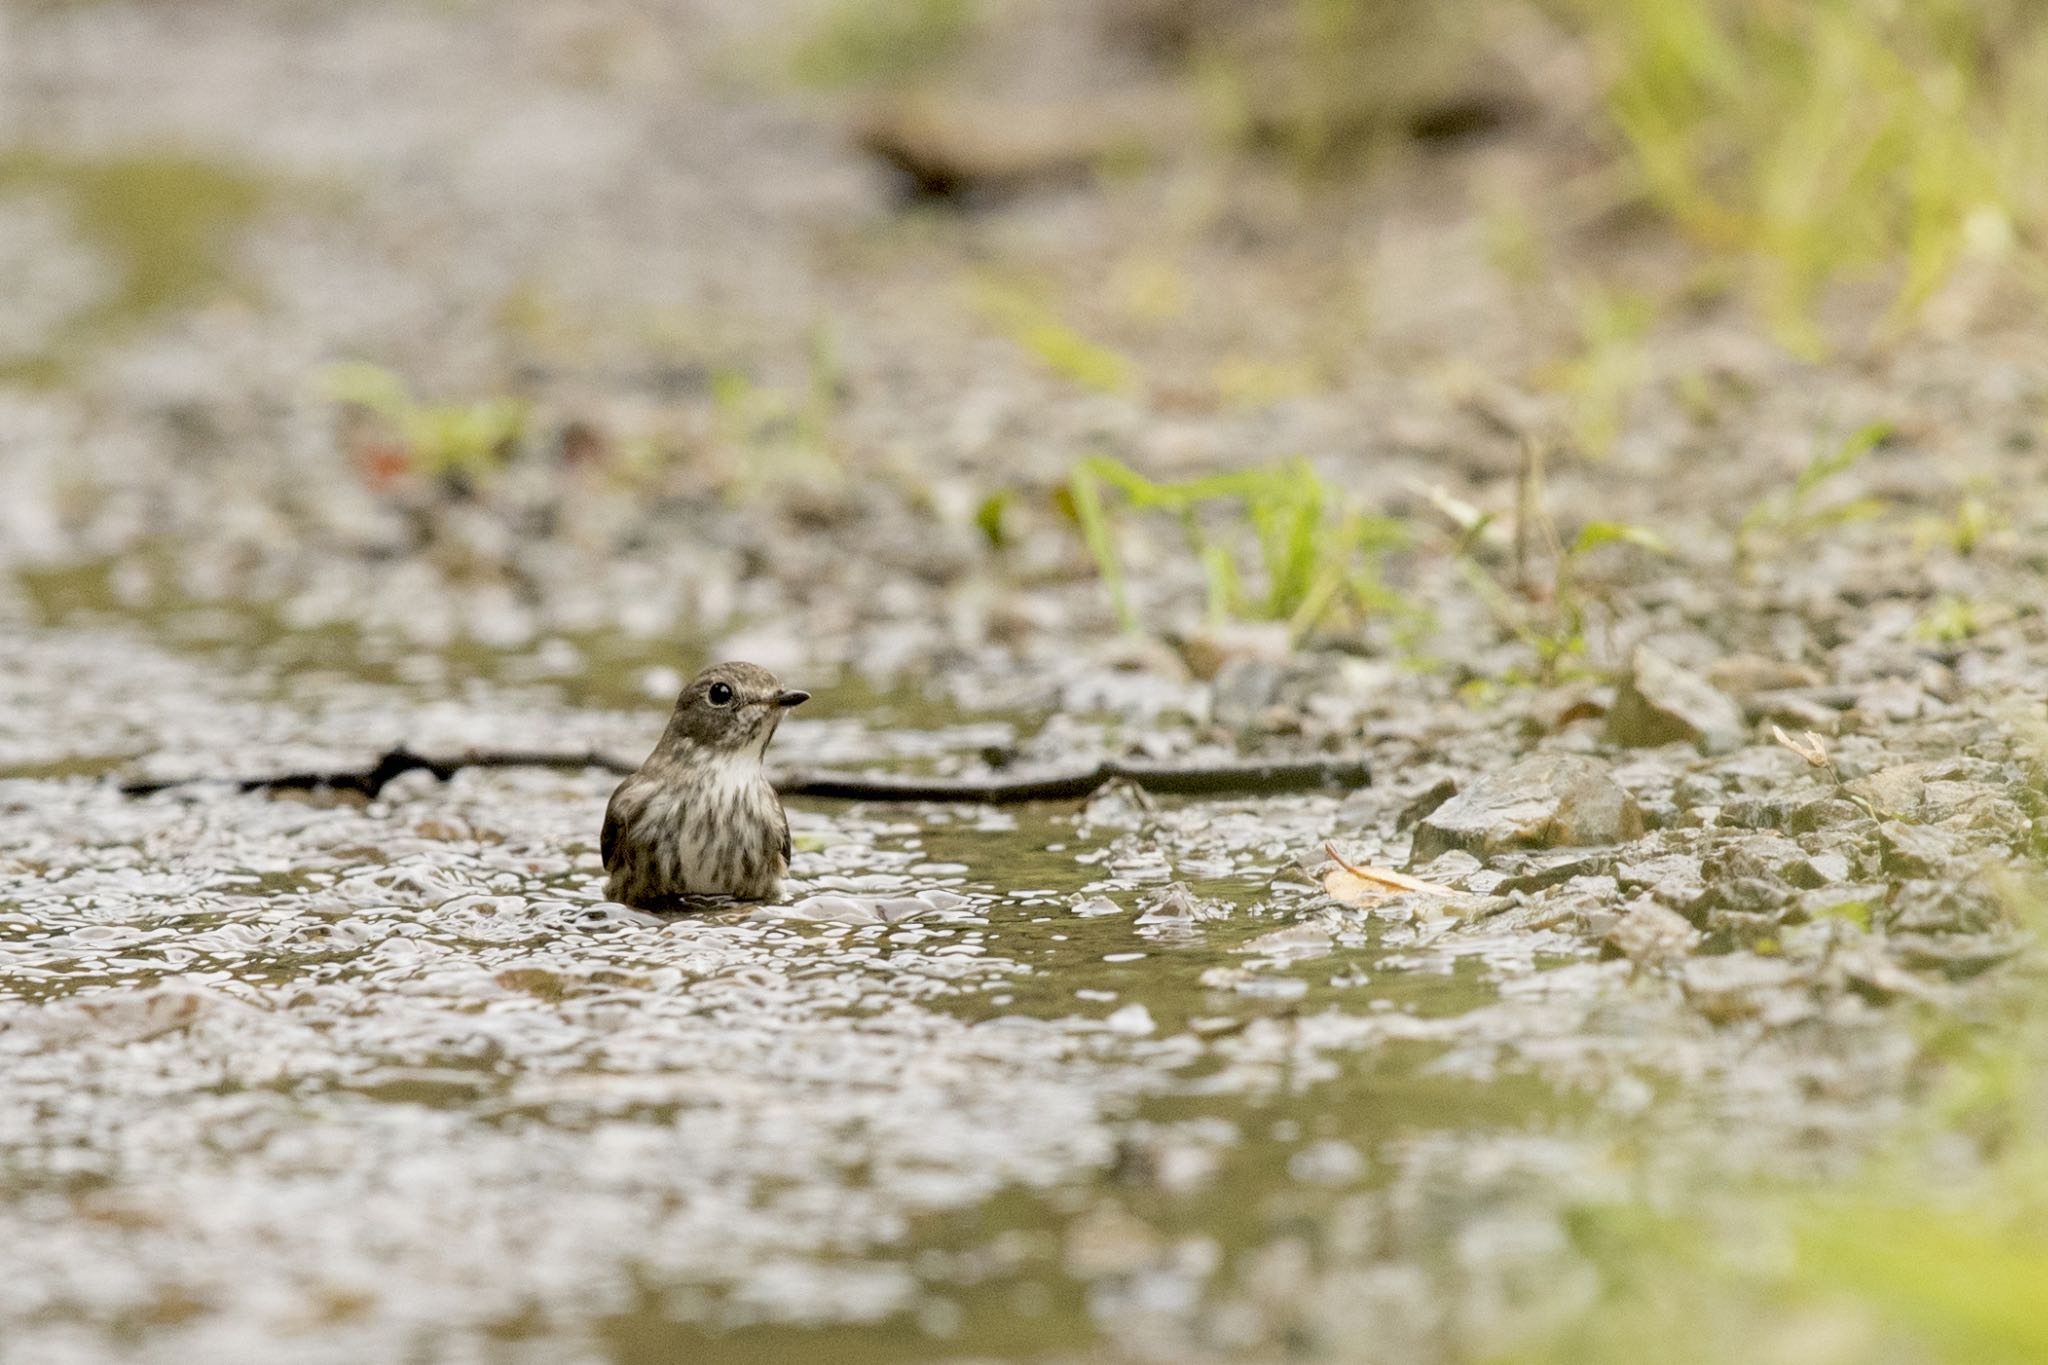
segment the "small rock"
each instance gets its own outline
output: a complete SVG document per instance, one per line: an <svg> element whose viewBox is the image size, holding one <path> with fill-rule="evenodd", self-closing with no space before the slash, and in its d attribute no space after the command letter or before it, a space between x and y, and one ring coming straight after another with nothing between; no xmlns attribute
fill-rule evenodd
<svg viewBox="0 0 2048 1365"><path fill-rule="evenodd" d="M1729 801L1723 808L1720 823L1723 827L1763 830L1784 828L1789 821L1790 813L1786 800L1780 797L1764 798L1742 798Z"/></svg>
<svg viewBox="0 0 2048 1365"><path fill-rule="evenodd" d="M1148 1036L1156 1030L1156 1025L1145 1004L1134 1003L1119 1009L1109 1015L1105 1021L1106 1026L1113 1032L1129 1036Z"/></svg>
<svg viewBox="0 0 2048 1365"><path fill-rule="evenodd" d="M1726 909L1716 909L1706 916L1704 927L1710 939L1710 947L1719 953L1742 949L1759 951L1767 944L1781 944L1785 924L1781 916L1770 913L1755 913Z"/></svg>
<svg viewBox="0 0 2048 1365"><path fill-rule="evenodd" d="M1225 918L1231 913L1228 904L1221 901L1207 900L1196 895L1183 883L1175 882L1152 895L1143 906L1135 921L1138 927L1171 928L1189 928L1201 922Z"/></svg>
<svg viewBox="0 0 2048 1365"><path fill-rule="evenodd" d="M1683 829L1711 829L1718 826L1723 808L1717 804L1708 804L1689 808L1678 813L1675 827Z"/></svg>
<svg viewBox="0 0 2048 1365"><path fill-rule="evenodd" d="M1890 939L1890 946L1904 965L1915 969L1940 971L1953 980L1967 979L2010 959L2025 950L2025 940L2011 934L1926 936L1917 934L1900 934Z"/></svg>
<svg viewBox="0 0 2048 1365"><path fill-rule="evenodd" d="M1293 644L1286 622L1237 622L1200 632L1182 642L1180 651L1190 673L1200 681L1216 679L1226 665L1237 659L1254 659L1277 668L1286 664L1293 653Z"/></svg>
<svg viewBox="0 0 2048 1365"><path fill-rule="evenodd" d="M1799 844L1779 835L1760 833L1735 836L1717 844L1705 857L1702 868L1704 879L1711 883L1732 879L1773 880L1783 875L1785 869L1803 859L1806 853Z"/></svg>
<svg viewBox="0 0 2048 1365"><path fill-rule="evenodd" d="M1874 1003L1885 1003L1898 998L1930 999L1934 992L1888 958L1876 945L1866 942L1837 946L1831 951L1829 966L1849 989Z"/></svg>
<svg viewBox="0 0 2048 1365"><path fill-rule="evenodd" d="M1886 929L1894 935L1972 933L2008 928L2011 914L1998 895L1980 883L1960 882L1945 880L1911 880L1898 884L1883 916Z"/></svg>
<svg viewBox="0 0 2048 1365"><path fill-rule="evenodd" d="M1100 667L1113 672L1150 675L1176 682L1187 680L1187 671L1179 655L1163 642L1148 636L1120 635L1101 644L1093 653L1093 661Z"/></svg>
<svg viewBox="0 0 2048 1365"><path fill-rule="evenodd" d="M1926 764L1898 764L1881 769L1845 784L1847 794L1867 802L1882 815L1910 818L1918 814L1926 797Z"/></svg>
<svg viewBox="0 0 2048 1365"><path fill-rule="evenodd" d="M1957 855L1955 842L1949 832L1934 827L1904 824L1894 821L1886 821L1880 825L1879 836L1885 870L1906 877L1936 877Z"/></svg>
<svg viewBox="0 0 2048 1365"><path fill-rule="evenodd" d="M1326 929L1311 925L1294 925L1265 933L1238 946L1234 952L1294 960L1316 957L1330 952L1335 944Z"/></svg>
<svg viewBox="0 0 2048 1365"><path fill-rule="evenodd" d="M1888 723L1903 723L1918 719L1934 705L1933 699L1919 687L1905 679L1885 679L1861 691L1852 710L1855 730L1866 731L1881 729Z"/></svg>
<svg viewBox="0 0 2048 1365"><path fill-rule="evenodd" d="M1396 827L1401 830L1411 828L1457 794L1459 788L1452 778L1446 776L1439 779L1404 805L1397 818Z"/></svg>
<svg viewBox="0 0 2048 1365"><path fill-rule="evenodd" d="M1156 803L1149 793L1127 779L1118 777L1105 782L1090 795L1079 812L1079 822L1086 826L1109 829L1137 829L1146 826L1156 812Z"/></svg>
<svg viewBox="0 0 2048 1365"><path fill-rule="evenodd" d="M1643 966L1657 966L1678 960L1690 954L1699 944L1702 935L1682 915L1652 900L1644 900L1631 905L1605 937L1603 949L1605 955L1617 955Z"/></svg>
<svg viewBox="0 0 2048 1365"><path fill-rule="evenodd" d="M1830 737L1840 734L1842 726L1841 712L1824 703L1797 693L1771 693L1756 695L1746 700L1746 709L1761 721L1775 724L1795 734L1810 731Z"/></svg>
<svg viewBox="0 0 2048 1365"><path fill-rule="evenodd" d="M1678 778L1673 788L1673 801L1680 809L1704 806L1719 806L1724 799L1725 793L1719 781L1709 773L1687 773Z"/></svg>
<svg viewBox="0 0 2048 1365"><path fill-rule="evenodd" d="M1638 647L1631 656L1630 669L1619 688L1607 722L1606 735L1611 742L1636 748L1685 741L1709 753L1730 752L1748 739L1748 727L1740 705L1703 678L1688 672L1648 648Z"/></svg>
<svg viewBox="0 0 2048 1365"><path fill-rule="evenodd" d="M1327 1186L1341 1186L1358 1180L1367 1171L1367 1162L1356 1147L1339 1139L1326 1139L1306 1146L1289 1158L1288 1169L1291 1178L1303 1183Z"/></svg>
<svg viewBox="0 0 2048 1365"><path fill-rule="evenodd" d="M1452 850L1415 869L1414 874L1422 880L1457 889L1469 889L1468 879L1484 871L1484 865L1470 853L1462 850ZM1497 878L1489 887L1489 892L1497 883Z"/></svg>
<svg viewBox="0 0 2048 1365"><path fill-rule="evenodd" d="M1798 898L1797 913L1809 922L1838 921L1851 924L1861 929L1869 929L1885 899L1887 888L1880 884L1863 884L1844 882L1814 889Z"/></svg>
<svg viewBox="0 0 2048 1365"><path fill-rule="evenodd" d="M1618 863L1616 870L1617 881L1623 890L1633 892L1648 892L1665 905L1675 907L1692 904L1704 890L1702 864L1699 858L1686 854L1667 854L1631 862Z"/></svg>
<svg viewBox="0 0 2048 1365"><path fill-rule="evenodd" d="M1538 694L1530 699L1528 712L1523 723L1524 732L1538 736L1556 734L1578 723L1603 719L1612 705L1612 688L1596 686L1588 682L1579 682Z"/></svg>
<svg viewBox="0 0 2048 1365"><path fill-rule="evenodd" d="M1805 889L1815 889L1848 881L1852 872L1848 858L1838 853L1818 853L1794 863L1785 869L1785 877L1792 885Z"/></svg>
<svg viewBox="0 0 2048 1365"><path fill-rule="evenodd" d="M1598 761L1580 755L1537 753L1484 778L1442 804L1419 823L1414 834L1411 863L1424 863L1446 852L1461 849L1483 856L1514 848L1605 845L1639 839L1645 827L1639 806Z"/></svg>
<svg viewBox="0 0 2048 1365"><path fill-rule="evenodd" d="M1219 725L1238 730L1255 729L1262 725L1279 700L1283 674L1282 666L1267 660L1247 656L1233 659L1224 664L1210 685L1210 714Z"/></svg>
<svg viewBox="0 0 2048 1365"><path fill-rule="evenodd" d="M1707 670L1707 682L1733 698L1745 700L1759 693L1786 691L1817 686L1823 681L1815 671L1803 665L1753 654L1734 654L1718 661Z"/></svg>
<svg viewBox="0 0 2048 1365"><path fill-rule="evenodd" d="M1713 882L1685 911L1694 922L1706 922L1717 912L1731 912L1742 915L1772 916L1790 900L1790 890L1774 881L1756 877L1732 876Z"/></svg>
<svg viewBox="0 0 2048 1365"><path fill-rule="evenodd" d="M1683 993L1692 1007L1711 1022L1724 1023L1762 1016L1772 1016L1796 1010L1798 1003L1792 992L1798 983L1798 972L1785 960L1738 954L1725 956L1697 958L1687 962L1680 977Z"/></svg>
<svg viewBox="0 0 2048 1365"><path fill-rule="evenodd" d="M1614 870L1615 858L1608 852L1585 853L1574 850L1532 855L1518 855L1503 861L1494 869L1506 875L1491 888L1497 893L1532 892L1590 877L1606 877Z"/></svg>
<svg viewBox="0 0 2048 1365"><path fill-rule="evenodd" d="M1073 1220L1066 1229L1065 1266L1070 1275L1083 1279L1134 1273L1157 1258L1162 1241L1152 1227L1120 1208L1104 1203Z"/></svg>
<svg viewBox="0 0 2048 1365"><path fill-rule="evenodd" d="M1792 833L1807 834L1869 820L1867 812L1852 801L1831 794L1795 806L1787 811L1783 827Z"/></svg>

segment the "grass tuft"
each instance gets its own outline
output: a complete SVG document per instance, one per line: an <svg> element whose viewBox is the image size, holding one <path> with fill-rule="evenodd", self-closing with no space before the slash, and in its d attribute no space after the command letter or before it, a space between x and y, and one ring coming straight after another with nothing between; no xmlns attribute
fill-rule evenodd
<svg viewBox="0 0 2048 1365"><path fill-rule="evenodd" d="M1208 621L1259 620L1284 622L1296 638L1337 618L1400 610L1405 605L1380 577L1383 556L1406 543L1405 530L1398 521L1359 510L1301 459L1164 484L1147 478L1120 461L1098 455L1079 462L1070 473L1067 501L1125 630L1137 632L1142 622L1129 597L1114 512L1177 520L1186 548L1200 566L1206 584Z"/></svg>
<svg viewBox="0 0 2048 1365"><path fill-rule="evenodd" d="M1879 332L1894 333L1910 321L1967 255L2007 252L2022 229L2040 227L2048 196L2048 9L2016 0L1807 0L1572 0L1604 71L1606 102L1634 169L1651 198L1698 241L1748 260L1761 309L1778 337L1799 354L1820 355L1829 345L1817 316L1831 284L1848 280L1880 280L1891 298Z"/></svg>

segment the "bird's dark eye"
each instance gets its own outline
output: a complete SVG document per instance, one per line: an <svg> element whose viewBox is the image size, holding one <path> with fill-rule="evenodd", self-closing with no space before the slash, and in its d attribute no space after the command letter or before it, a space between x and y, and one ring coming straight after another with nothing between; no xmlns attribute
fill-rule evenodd
<svg viewBox="0 0 2048 1365"><path fill-rule="evenodd" d="M707 692L707 698L713 706L722 707L729 706L734 698L734 689L729 685L721 681L712 683Z"/></svg>

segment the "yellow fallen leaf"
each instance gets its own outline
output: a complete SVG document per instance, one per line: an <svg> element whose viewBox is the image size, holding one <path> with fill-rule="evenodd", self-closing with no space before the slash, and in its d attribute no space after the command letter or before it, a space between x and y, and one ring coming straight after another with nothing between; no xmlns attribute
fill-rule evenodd
<svg viewBox="0 0 2048 1365"><path fill-rule="evenodd" d="M1394 870L1353 864L1344 858L1331 843L1325 843L1325 853L1338 866L1323 876L1323 885L1327 893L1341 902L1354 905L1367 905L1405 893L1417 893L1455 898L1459 893L1455 889L1422 880Z"/></svg>
<svg viewBox="0 0 2048 1365"><path fill-rule="evenodd" d="M1323 850L1338 868L1371 886L1381 886L1390 892L1405 890L1418 890L1434 896L1455 896L1460 893L1447 886L1439 886L1434 882L1427 882L1403 872L1396 872L1391 868L1375 868L1370 863L1362 868L1339 853L1336 843L1324 843Z"/></svg>

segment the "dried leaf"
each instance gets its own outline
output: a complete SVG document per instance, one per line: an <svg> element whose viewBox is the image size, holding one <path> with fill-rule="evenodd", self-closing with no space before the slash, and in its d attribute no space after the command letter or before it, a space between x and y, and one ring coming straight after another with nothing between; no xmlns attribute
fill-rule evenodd
<svg viewBox="0 0 2048 1365"><path fill-rule="evenodd" d="M1800 757L1814 768L1826 768L1830 762L1823 737L1811 730L1805 732L1803 741L1794 739L1781 727L1774 724L1771 729L1777 743Z"/></svg>
<svg viewBox="0 0 2048 1365"><path fill-rule="evenodd" d="M1323 884L1327 893L1340 902L1352 905L1371 905L1401 894L1414 893L1451 897L1461 894L1454 889L1418 879L1394 870L1353 864L1344 858L1331 843L1325 843L1325 853L1338 866L1323 876Z"/></svg>

